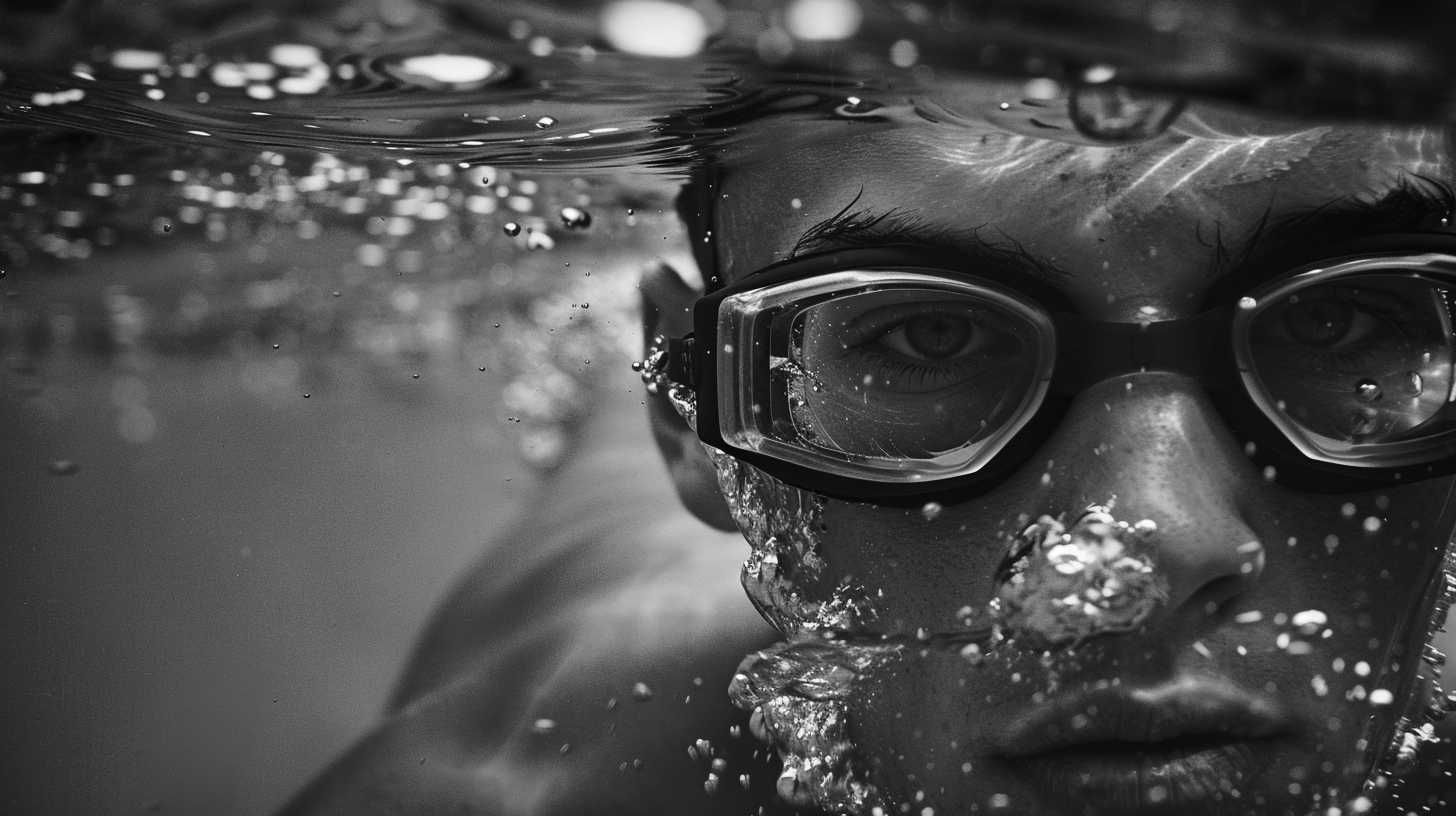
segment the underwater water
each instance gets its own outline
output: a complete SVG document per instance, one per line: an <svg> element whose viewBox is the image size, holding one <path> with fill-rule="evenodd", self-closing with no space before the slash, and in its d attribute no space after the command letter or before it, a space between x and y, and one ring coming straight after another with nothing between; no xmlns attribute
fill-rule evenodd
<svg viewBox="0 0 1456 816"><path fill-rule="evenodd" d="M612 3L601 13L537 4L396 1L235 8L222 4L129 12L122 3L5 15L14 41L0 64L0 430L8 453L0 509L9 574L7 671L11 806L15 812L255 812L278 806L372 722L428 610L496 528L532 511L532 492L571 462L602 391L636 384L626 365L639 354L636 276L659 255L688 270L693 249L671 206L678 184L707 161L752 156L859 128L888 130L927 123L1051 141L1006 160L1050 161L1063 145L1115 148L1168 132L1218 139L1299 134L1304 122L1251 115L1236 102L1302 114L1326 97L1294 98L1238 66L1193 110L1153 59L1115 84L1037 53L1039 40L988 35L992 49L960 49L933 13L849 2L790 3L782 13L705 4ZM998 607L929 633L878 625L851 585L821 604L795 594L819 582L813 501L777 519L761 503L781 487L719 458L717 471L748 540L742 573L749 600L789 642L746 659L737 677L707 677L708 693L730 696L792 774L766 780L788 803L868 811L889 806L854 753L844 709L858 674L917 659L980 662L1001 637L986 620L1060 644L1136 626L1159 599L1151 581L1132 598L1127 621L1088 613L1045 622L1036 587L1062 580L1057 564L1079 559L1119 581L1154 570L1108 533L1099 551L1024 556ZM1381 113L1437 131L1439 86L1403 74L1407 92ZM751 782L694 742L684 774L705 777L706 793ZM1191 149L1183 167L1233 178L1246 171L1219 146ZM1347 78L1333 56L1323 83ZM1363 73L1370 92L1394 80ZM1308 619L1279 625L1319 632Z"/></svg>

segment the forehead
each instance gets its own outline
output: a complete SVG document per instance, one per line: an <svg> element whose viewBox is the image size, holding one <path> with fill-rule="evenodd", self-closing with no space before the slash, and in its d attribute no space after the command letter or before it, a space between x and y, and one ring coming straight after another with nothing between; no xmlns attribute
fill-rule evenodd
<svg viewBox="0 0 1456 816"><path fill-rule="evenodd" d="M1446 179L1451 174L1445 137L1438 129L1316 128L1275 136L1217 139L1170 135L1157 141L1124 147L1092 147L930 124L874 131L860 130L803 141L726 170L717 215L720 258L730 279L787 257L808 229L850 206L874 214L893 212L922 229L1016 248L1066 273L1067 287L1076 299L1156 301L1174 291L1208 287L1214 253L1237 249L1269 223L1349 200L1375 201L1411 177Z"/></svg>

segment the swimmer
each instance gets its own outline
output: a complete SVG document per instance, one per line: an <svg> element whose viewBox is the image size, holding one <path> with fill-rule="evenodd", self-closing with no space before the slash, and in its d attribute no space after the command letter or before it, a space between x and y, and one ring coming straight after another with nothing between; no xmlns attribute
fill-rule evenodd
<svg viewBox="0 0 1456 816"><path fill-rule="evenodd" d="M1427 641L1445 613L1456 450L1456 238L1451 147L1438 129L1353 126L1292 127L1241 137L1188 113L1161 136L1114 148L927 121L777 140L703 169L679 203L698 249L698 276L657 268L643 281L646 391L616 393L584 433L590 452L564 470L528 520L448 598L416 651L385 721L295 800L286 813L542 813L1295 814L1368 812L1395 797L1445 706ZM665 472L648 469L632 414L645 399Z"/></svg>

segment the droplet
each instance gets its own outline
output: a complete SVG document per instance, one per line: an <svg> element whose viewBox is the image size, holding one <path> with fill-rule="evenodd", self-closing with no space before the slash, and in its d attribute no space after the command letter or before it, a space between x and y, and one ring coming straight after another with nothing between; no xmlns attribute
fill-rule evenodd
<svg viewBox="0 0 1456 816"><path fill-rule="evenodd" d="M1350 417L1351 432L1358 434L1363 433L1368 430L1373 421L1373 414L1365 411L1355 411Z"/></svg>
<svg viewBox="0 0 1456 816"><path fill-rule="evenodd" d="M512 73L510 66L472 55L437 53L435 54L411 56L382 64L383 70L402 82L434 90L458 91L473 90L501 81Z"/></svg>
<svg viewBox="0 0 1456 816"><path fill-rule="evenodd" d="M1257 307L1258 302L1255 298L1248 296L1244 296L1239 299L1238 306L1241 310L1251 310Z"/></svg>
<svg viewBox="0 0 1456 816"><path fill-rule="evenodd" d="M658 0L613 0L602 5L600 20L600 33L609 45L618 51L648 57L680 58L693 56L703 48L712 30L702 11L692 5Z"/></svg>
<svg viewBox="0 0 1456 816"><path fill-rule="evenodd" d="M504 232L507 236L514 237L519 235L522 229L520 224L516 222L507 222L503 228Z"/></svg>
<svg viewBox="0 0 1456 816"><path fill-rule="evenodd" d="M927 521L931 521L938 517L944 509L940 503L931 501L924 504L921 509L921 515Z"/></svg>
<svg viewBox="0 0 1456 816"><path fill-rule="evenodd" d="M558 120L554 117L547 115L546 116L542 116L535 122L535 126L539 129L547 129L556 125Z"/></svg>
<svg viewBox="0 0 1456 816"><path fill-rule="evenodd" d="M640 701L646 701L652 699L653 695L652 689L644 682L639 681L635 683L632 689L632 694L635 700Z"/></svg>
<svg viewBox="0 0 1456 816"><path fill-rule="evenodd" d="M560 219L563 225L570 229L584 229L590 226L592 219L589 213L577 207L563 207L559 214Z"/></svg>
<svg viewBox="0 0 1456 816"><path fill-rule="evenodd" d="M1406 385L1408 393L1413 396L1418 396L1424 391L1424 384L1422 376L1418 373L1413 371L1406 372Z"/></svg>
<svg viewBox="0 0 1456 816"><path fill-rule="evenodd" d="M556 729L557 725L556 721L548 718L539 718L534 721L533 726L533 731L539 734L548 734L552 732Z"/></svg>
<svg viewBox="0 0 1456 816"><path fill-rule="evenodd" d="M834 110L837 115L851 117L867 115L879 110L883 107L880 103L857 96L850 96Z"/></svg>
<svg viewBox="0 0 1456 816"><path fill-rule="evenodd" d="M1357 397L1366 402L1372 402L1378 399L1382 396L1382 390L1379 384L1372 380L1368 379L1363 379L1356 384L1355 389Z"/></svg>
<svg viewBox="0 0 1456 816"><path fill-rule="evenodd" d="M1308 609L1296 613L1291 617L1289 622L1300 630L1302 634L1311 635L1328 623L1328 617L1323 611L1316 609Z"/></svg>
<svg viewBox="0 0 1456 816"><path fill-rule="evenodd" d="M69 476L74 475L79 472L79 466L75 461L64 459L59 459L51 462L48 467L49 472L53 475L58 476Z"/></svg>
<svg viewBox="0 0 1456 816"><path fill-rule="evenodd" d="M1132 91L1123 86L1096 84L1078 87L1071 96L1069 110L1071 118L1079 133L1089 138L1102 142L1129 142L1151 139L1164 133L1184 107L1184 99Z"/></svg>

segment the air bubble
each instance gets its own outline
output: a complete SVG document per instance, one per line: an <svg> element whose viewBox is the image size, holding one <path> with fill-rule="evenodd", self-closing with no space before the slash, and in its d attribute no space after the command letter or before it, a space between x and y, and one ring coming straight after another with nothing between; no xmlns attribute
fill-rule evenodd
<svg viewBox="0 0 1456 816"><path fill-rule="evenodd" d="M432 54L411 56L382 64L383 70L402 82L435 90L458 91L475 90L502 80L511 73L510 66L472 55L462 54L436 53Z"/></svg>
<svg viewBox="0 0 1456 816"><path fill-rule="evenodd" d="M1163 134L1183 109L1183 99L1135 92L1121 86L1105 85L1089 85L1076 88L1071 97L1069 107L1070 116L1079 133L1096 141L1117 143L1147 140Z"/></svg>
<svg viewBox="0 0 1456 816"><path fill-rule="evenodd" d="M1355 388L1355 392L1358 398L1367 402L1372 402L1378 400L1382 395L1382 389L1378 383L1369 379L1363 379L1356 384Z"/></svg>
<svg viewBox="0 0 1456 816"><path fill-rule="evenodd" d="M1409 370L1406 374L1406 385L1408 393L1413 396L1418 396L1423 393L1424 387L1423 377L1419 373Z"/></svg>
<svg viewBox="0 0 1456 816"><path fill-rule="evenodd" d="M1373 414L1365 411L1358 411L1351 414L1350 419L1350 428L1352 433L1363 433L1368 431L1373 422Z"/></svg>
<svg viewBox="0 0 1456 816"><path fill-rule="evenodd" d="M576 207L565 207L560 210L559 216L561 221L564 226L570 229L584 229L590 226L592 222L591 215L586 211Z"/></svg>
<svg viewBox="0 0 1456 816"><path fill-rule="evenodd" d="M554 117L548 115L546 116L542 116L536 120L535 125L537 129L547 129L555 126L559 121Z"/></svg>
<svg viewBox="0 0 1456 816"><path fill-rule="evenodd" d="M880 110L883 106L879 103L856 96L850 96L834 110L837 115L850 117L867 115Z"/></svg>
<svg viewBox="0 0 1456 816"><path fill-rule="evenodd" d="M522 228L520 224L516 222L507 222L503 228L505 234L510 237L517 237L521 232Z"/></svg>

